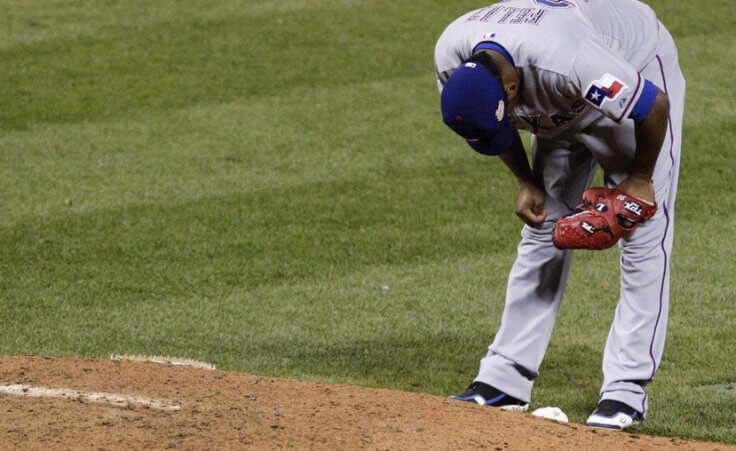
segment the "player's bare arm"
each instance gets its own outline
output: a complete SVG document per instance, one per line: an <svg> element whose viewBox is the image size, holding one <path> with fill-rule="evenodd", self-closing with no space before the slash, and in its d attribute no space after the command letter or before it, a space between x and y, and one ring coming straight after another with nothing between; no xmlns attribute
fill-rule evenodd
<svg viewBox="0 0 736 451"><path fill-rule="evenodd" d="M519 181L520 191L515 210L516 214L527 224L533 227L538 227L546 220L547 212L545 208L546 194L534 177L533 172L530 167L519 133L515 130L512 145L508 152L500 155L501 159ZM509 108L513 108L518 102L521 79L519 74L503 55L496 51L487 49L482 49L478 51L488 54L499 69L504 91Z"/></svg>
<svg viewBox="0 0 736 451"><path fill-rule="evenodd" d="M645 201L652 203L656 200L653 186L651 180L660 150L666 134L669 110L669 101L667 95L657 88L658 93L653 106L647 117L635 125L636 151L629 177L620 183L618 187L621 191Z"/></svg>
<svg viewBox="0 0 736 451"><path fill-rule="evenodd" d="M546 218L547 212L545 208L546 195L536 182L520 137L518 131L514 131L514 139L508 152L499 156L504 163L516 177L520 186L520 191L516 206L515 213L527 224L534 227L540 226Z"/></svg>

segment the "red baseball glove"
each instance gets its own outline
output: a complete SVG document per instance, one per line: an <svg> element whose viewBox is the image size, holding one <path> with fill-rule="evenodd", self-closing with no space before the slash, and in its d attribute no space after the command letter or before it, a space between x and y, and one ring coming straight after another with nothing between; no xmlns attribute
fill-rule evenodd
<svg viewBox="0 0 736 451"><path fill-rule="evenodd" d="M637 227L640 223L653 216L657 210L657 203L651 204L628 195L617 189L597 188L591 188L584 192L582 203L577 208L575 213L561 218L556 222L553 233L553 244L560 249L579 249L602 250L613 246L623 236Z"/></svg>

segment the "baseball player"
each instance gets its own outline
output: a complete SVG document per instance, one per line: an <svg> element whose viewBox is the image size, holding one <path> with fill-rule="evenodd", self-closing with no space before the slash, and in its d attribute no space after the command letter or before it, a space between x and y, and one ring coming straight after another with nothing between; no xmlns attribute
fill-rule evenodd
<svg viewBox="0 0 736 451"><path fill-rule="evenodd" d="M532 388L548 344L563 294L574 248L601 249L620 244L620 297L605 348L600 402L587 421L588 425L620 429L642 422L647 413L647 384L652 381L663 352L668 313L670 257L673 240L674 207L678 177L685 84L673 39L649 7L635 0L508 0L464 14L448 26L436 44L435 65L444 122L479 153L499 156L521 184L515 213L524 221L517 257L509 277L501 326L481 363L478 375L465 392L452 398L514 410L527 410ZM531 131L533 159L530 166L517 129ZM606 187L588 190L598 165L603 169Z"/></svg>

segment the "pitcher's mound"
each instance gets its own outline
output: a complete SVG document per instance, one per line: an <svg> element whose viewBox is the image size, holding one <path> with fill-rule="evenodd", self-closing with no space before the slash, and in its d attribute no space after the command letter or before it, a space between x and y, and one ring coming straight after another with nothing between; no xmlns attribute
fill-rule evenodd
<svg viewBox="0 0 736 451"><path fill-rule="evenodd" d="M0 395L0 448L57 447L168 447L185 448L224 447L411 448L601 448L670 448L679 444L690 449L726 449L725 445L597 430L585 426L560 424L519 413L506 412L429 395L254 376L247 374L156 363L69 358L20 357L0 357L0 384L4 388Z"/></svg>

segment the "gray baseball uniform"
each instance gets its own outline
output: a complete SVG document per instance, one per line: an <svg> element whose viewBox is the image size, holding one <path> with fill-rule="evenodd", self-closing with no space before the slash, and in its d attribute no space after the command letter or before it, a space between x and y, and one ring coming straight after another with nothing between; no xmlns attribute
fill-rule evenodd
<svg viewBox="0 0 736 451"><path fill-rule="evenodd" d="M435 66L440 90L454 70L479 48L501 45L521 76L521 103L508 113L515 127L532 131L534 173L542 176L547 194L547 221L539 228L524 226L516 260L509 277L501 326L481 363L477 379L522 400L530 401L532 387L547 347L566 284L572 253L554 248L551 235L554 220L570 213L591 183L598 165L604 170L606 186L614 187L627 176L636 150L633 118L648 81L652 83L669 96L670 110L668 129L654 172L653 181L659 209L656 215L620 241L620 298L605 349L603 365L604 379L600 397L622 401L646 415L647 399L645 387L653 378L663 352L669 300L669 266L673 237L674 206L678 179L685 86L674 41L649 7L635 0L509 0L468 13L450 24L439 39L435 52Z"/></svg>

